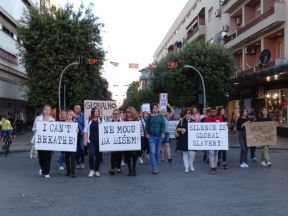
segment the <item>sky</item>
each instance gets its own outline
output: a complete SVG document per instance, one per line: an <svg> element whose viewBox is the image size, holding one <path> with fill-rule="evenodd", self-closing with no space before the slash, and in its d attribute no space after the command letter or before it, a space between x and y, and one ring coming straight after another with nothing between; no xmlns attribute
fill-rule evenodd
<svg viewBox="0 0 288 216"><path fill-rule="evenodd" d="M188 0L85 0L83 4L88 5L91 1L94 5L94 14L99 17L100 22L105 24L102 33L104 50L107 51L106 57L107 61L105 62L103 75L109 81L109 87L113 87L115 85L122 86L127 85L132 82L139 79L140 74L137 69L128 69L128 63L139 63L139 70L149 65L148 64L153 62L153 55L158 46L184 7ZM69 3L73 3L74 7L78 7L81 2L80 0L68 0ZM119 66L115 67L109 63L110 61L119 62ZM121 89L118 92L122 97L126 91ZM61 6L65 4L66 1L61 0ZM116 89L111 88L112 91Z"/></svg>

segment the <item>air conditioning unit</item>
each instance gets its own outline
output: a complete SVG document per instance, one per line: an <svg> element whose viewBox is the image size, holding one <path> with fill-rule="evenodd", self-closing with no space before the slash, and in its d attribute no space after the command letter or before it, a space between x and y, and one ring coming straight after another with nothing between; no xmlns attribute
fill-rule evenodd
<svg viewBox="0 0 288 216"><path fill-rule="evenodd" d="M229 37L229 36L228 32L222 31L221 34L221 39L224 40L228 39Z"/></svg>
<svg viewBox="0 0 288 216"><path fill-rule="evenodd" d="M229 25L224 25L223 28L224 33L225 32L229 32Z"/></svg>
<svg viewBox="0 0 288 216"><path fill-rule="evenodd" d="M244 51L245 55L252 55L256 54L256 50L255 47L245 47L245 53Z"/></svg>
<svg viewBox="0 0 288 216"><path fill-rule="evenodd" d="M221 17L221 9L216 9L215 14L216 17Z"/></svg>
<svg viewBox="0 0 288 216"><path fill-rule="evenodd" d="M240 16L239 16L235 18L235 22L237 26L241 25L242 24L242 20Z"/></svg>

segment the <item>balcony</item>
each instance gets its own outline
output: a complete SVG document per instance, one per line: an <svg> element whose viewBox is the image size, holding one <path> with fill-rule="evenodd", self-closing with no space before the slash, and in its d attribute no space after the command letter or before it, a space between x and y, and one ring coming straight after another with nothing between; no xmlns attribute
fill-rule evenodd
<svg viewBox="0 0 288 216"><path fill-rule="evenodd" d="M201 25L199 25L188 33L187 34L187 38L185 40L186 43L189 43L193 41L203 37L203 35L204 37L206 33L206 29L205 25L199 24Z"/></svg>
<svg viewBox="0 0 288 216"><path fill-rule="evenodd" d="M266 33L276 28L280 25L285 22L286 14L286 6L281 3L275 3L275 7L271 8L256 18L246 25L232 33L229 37L225 42L225 46L230 47L232 47L244 45Z"/></svg>
<svg viewBox="0 0 288 216"><path fill-rule="evenodd" d="M238 0L229 0L224 4L223 9L224 13L230 13L237 9L239 7L244 3L244 1Z"/></svg>

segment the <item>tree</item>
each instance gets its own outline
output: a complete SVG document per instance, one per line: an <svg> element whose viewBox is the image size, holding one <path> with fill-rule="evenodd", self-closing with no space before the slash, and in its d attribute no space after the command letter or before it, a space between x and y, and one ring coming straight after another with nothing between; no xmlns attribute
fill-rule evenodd
<svg viewBox="0 0 288 216"><path fill-rule="evenodd" d="M181 107L194 105L199 106L199 93L202 93L202 86L199 78L196 72L186 68L183 68L184 65L192 65L200 71L204 79L206 89L207 105L211 106L214 105L223 105L226 101L225 93L229 93L233 90L231 81L230 80L230 76L232 72L233 63L231 50L226 48L219 44L210 44L203 41L196 42L189 43L181 52L171 54L161 61L153 71L154 77L152 83L152 89L154 93L167 92L169 95L169 100L171 104ZM178 61L178 66L169 70L167 63L171 61Z"/></svg>
<svg viewBox="0 0 288 216"><path fill-rule="evenodd" d="M18 38L23 42L23 46L19 46L20 55L26 69L28 79L27 82L27 96L28 101L31 106L43 106L43 104L49 104L57 108L58 101L57 99L60 74L67 65L78 60L82 57L85 64L70 68L64 74L62 82L66 87L66 103L70 106L81 103L86 99L110 99L111 94L108 90L108 82L102 76L101 72L104 59L105 53L102 47L102 39L100 35L103 24L98 21L98 17L95 17L92 12L93 7L90 4L86 9L82 4L78 11L74 11L72 5L67 4L65 8L56 10L54 9L30 7L28 11L20 21L20 26L18 30ZM90 65L88 63L90 56L97 60L96 64Z"/></svg>

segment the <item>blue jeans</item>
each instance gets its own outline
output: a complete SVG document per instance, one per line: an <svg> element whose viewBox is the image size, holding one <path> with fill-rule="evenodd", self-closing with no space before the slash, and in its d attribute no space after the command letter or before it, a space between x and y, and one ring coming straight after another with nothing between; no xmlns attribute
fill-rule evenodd
<svg viewBox="0 0 288 216"><path fill-rule="evenodd" d="M162 138L160 137L150 136L149 139L150 154L150 158L152 169L153 170L157 170L158 159L159 157L160 151L160 147L162 142Z"/></svg>

